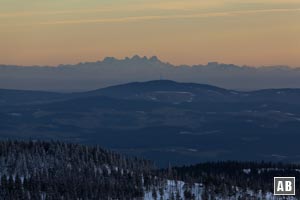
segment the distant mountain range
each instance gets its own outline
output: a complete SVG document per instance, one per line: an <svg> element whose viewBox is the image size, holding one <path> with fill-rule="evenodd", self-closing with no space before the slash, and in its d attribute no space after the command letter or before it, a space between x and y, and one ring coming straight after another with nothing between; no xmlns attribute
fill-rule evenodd
<svg viewBox="0 0 300 200"><path fill-rule="evenodd" d="M300 162L299 140L300 120L300 89L273 89L244 92L226 89L214 86L194 83L183 83L166 80L143 82L134 82L91 91L76 93L64 93L12 90L0 90L0 138L58 140L88 144L96 144L125 153L145 157L165 166L170 162L176 164L184 164L215 160L265 160L293 162Z"/></svg>
<svg viewBox="0 0 300 200"><path fill-rule="evenodd" d="M161 61L155 56L150 58L137 56L131 58L119 59L108 57L102 61L81 63L74 65L60 65L56 67L38 66L14 66L0 65L0 88L9 89L35 90L58 91L86 91L104 87L136 81L147 81L155 79L165 79L184 82L189 82L210 84L225 88L241 90L248 90L272 88L300 88L300 68L292 68L285 66L255 67L243 66L239 66L231 64L222 64L215 62L211 62L206 65L199 65L189 66L185 65L177 66Z"/></svg>

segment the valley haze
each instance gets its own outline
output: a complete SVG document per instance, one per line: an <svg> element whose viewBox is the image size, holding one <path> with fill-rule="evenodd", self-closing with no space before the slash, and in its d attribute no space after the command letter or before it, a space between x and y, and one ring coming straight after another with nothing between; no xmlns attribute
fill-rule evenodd
<svg viewBox="0 0 300 200"><path fill-rule="evenodd" d="M136 55L130 58L118 59L111 57L107 57L101 61L80 63L73 65L60 65L55 67L45 66L24 66L0 65L0 88L7 89L34 90L68 92L85 91L136 81L147 81L159 79L163 79L184 82L189 82L210 84L229 89L244 90L250 90L274 88L300 88L300 68L293 68L286 66L264 66L258 67L240 66L232 64L224 64L216 62L210 62L205 65L180 65L178 66L162 61L156 56L148 57Z"/></svg>

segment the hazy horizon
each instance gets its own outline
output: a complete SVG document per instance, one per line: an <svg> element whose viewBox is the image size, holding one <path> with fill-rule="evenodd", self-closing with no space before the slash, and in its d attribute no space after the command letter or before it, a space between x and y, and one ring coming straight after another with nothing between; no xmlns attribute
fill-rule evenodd
<svg viewBox="0 0 300 200"><path fill-rule="evenodd" d="M176 65L185 64L191 65L216 61L223 63L231 63L239 65L260 66L279 65L300 66L300 2L296 0L210 0L200 1L196 0L178 1L138 0L108 1L54 0L37 1L31 0L21 2L16 0L3 0L0 9L0 63L18 65L46 65L73 64L85 61L95 61L110 56L121 58L136 54L148 56L158 55L160 59Z"/></svg>
<svg viewBox="0 0 300 200"><path fill-rule="evenodd" d="M134 55L122 57L106 56L101 59L95 60L84 60L77 62L69 62L50 65L38 64L27 65L19 64L10 64L0 63L0 66L8 66L29 67L55 67L73 65L77 65L85 63L93 63L102 62L106 59L109 58L113 58L119 61L124 61L127 59L132 59L136 56L137 56L142 59L145 58L149 60L154 57L158 59L160 62L164 63L169 64L175 67L186 66L205 66L210 64L208 63L215 63L227 65L234 65L240 67L251 67L255 68L266 67L275 67L280 66L294 68L300 68L300 64L299 66L292 66L283 64L265 65L251 65L245 64L241 65L234 63L227 63L221 62L214 60L208 61L205 63L192 63L194 64L181 63L179 64L173 63L167 60L163 60L158 56L157 55L147 56L136 54L134 54Z"/></svg>

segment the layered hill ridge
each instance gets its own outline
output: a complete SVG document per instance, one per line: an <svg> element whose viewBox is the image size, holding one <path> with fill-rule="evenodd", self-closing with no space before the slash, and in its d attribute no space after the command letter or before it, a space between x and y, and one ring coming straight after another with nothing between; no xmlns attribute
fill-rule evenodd
<svg viewBox="0 0 300 200"><path fill-rule="evenodd" d="M110 98L128 100L143 100L155 102L177 103L192 102L264 102L297 104L300 100L300 89L295 88L269 89L249 91L231 90L205 84L177 82L170 80L151 80L153 81L141 82L133 82L84 92L64 93L37 91L0 89L0 105L13 105L50 103L53 101L59 101L70 100L78 98L89 98L102 96Z"/></svg>
<svg viewBox="0 0 300 200"><path fill-rule="evenodd" d="M135 82L87 92L73 93L55 93L31 91L0 90L0 138L26 139L31 138L47 140L59 139L64 141L88 144L99 144L105 147L128 154L142 156L156 161L159 165L164 166L169 163L184 164L202 161L231 159L244 160L268 160L300 162L299 153L290 149L298 149L300 122L300 89L275 89L246 92L225 89L203 84L183 83L166 80L157 80L145 82Z"/></svg>

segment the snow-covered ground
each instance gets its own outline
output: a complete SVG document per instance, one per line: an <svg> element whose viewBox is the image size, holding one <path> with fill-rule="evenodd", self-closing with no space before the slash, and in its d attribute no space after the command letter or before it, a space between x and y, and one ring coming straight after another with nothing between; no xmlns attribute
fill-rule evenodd
<svg viewBox="0 0 300 200"><path fill-rule="evenodd" d="M172 195L174 198L174 200L177 198L175 197L180 197L180 199L185 199L184 192L186 189L186 183L185 183L182 181L167 180L167 182L165 186L163 188L162 192L160 192L159 188L156 188L145 192L144 200L155 200L154 196L158 197L155 199L159 200L161 199L165 200L172 199ZM203 191L202 184L195 183L191 188L191 194L195 196L195 200L202 200L201 196ZM152 193L154 193L155 190L156 195Z"/></svg>
<svg viewBox="0 0 300 200"><path fill-rule="evenodd" d="M146 191L144 196L144 200L173 200L171 199L178 200L176 199L185 200L190 200L189 198L185 198L184 192L187 188L191 188L190 192L194 196L193 200L206 200L202 198L203 191L204 193L205 188L202 184L196 183L191 187L187 187L186 183L182 181L167 180L166 184L162 188L162 189L157 188L153 188L148 191ZM290 196L275 196L270 192L268 192L264 194L263 195L261 191L255 194L253 190L249 189L243 192L238 188L236 187L237 192L234 196L226 197L222 196L222 194L216 194L216 197L213 199L211 197L211 200L234 200L241 198L243 199L243 197L247 199L252 198L250 199L265 200L296 200L297 198ZM245 173L249 173L249 169L245 169Z"/></svg>

